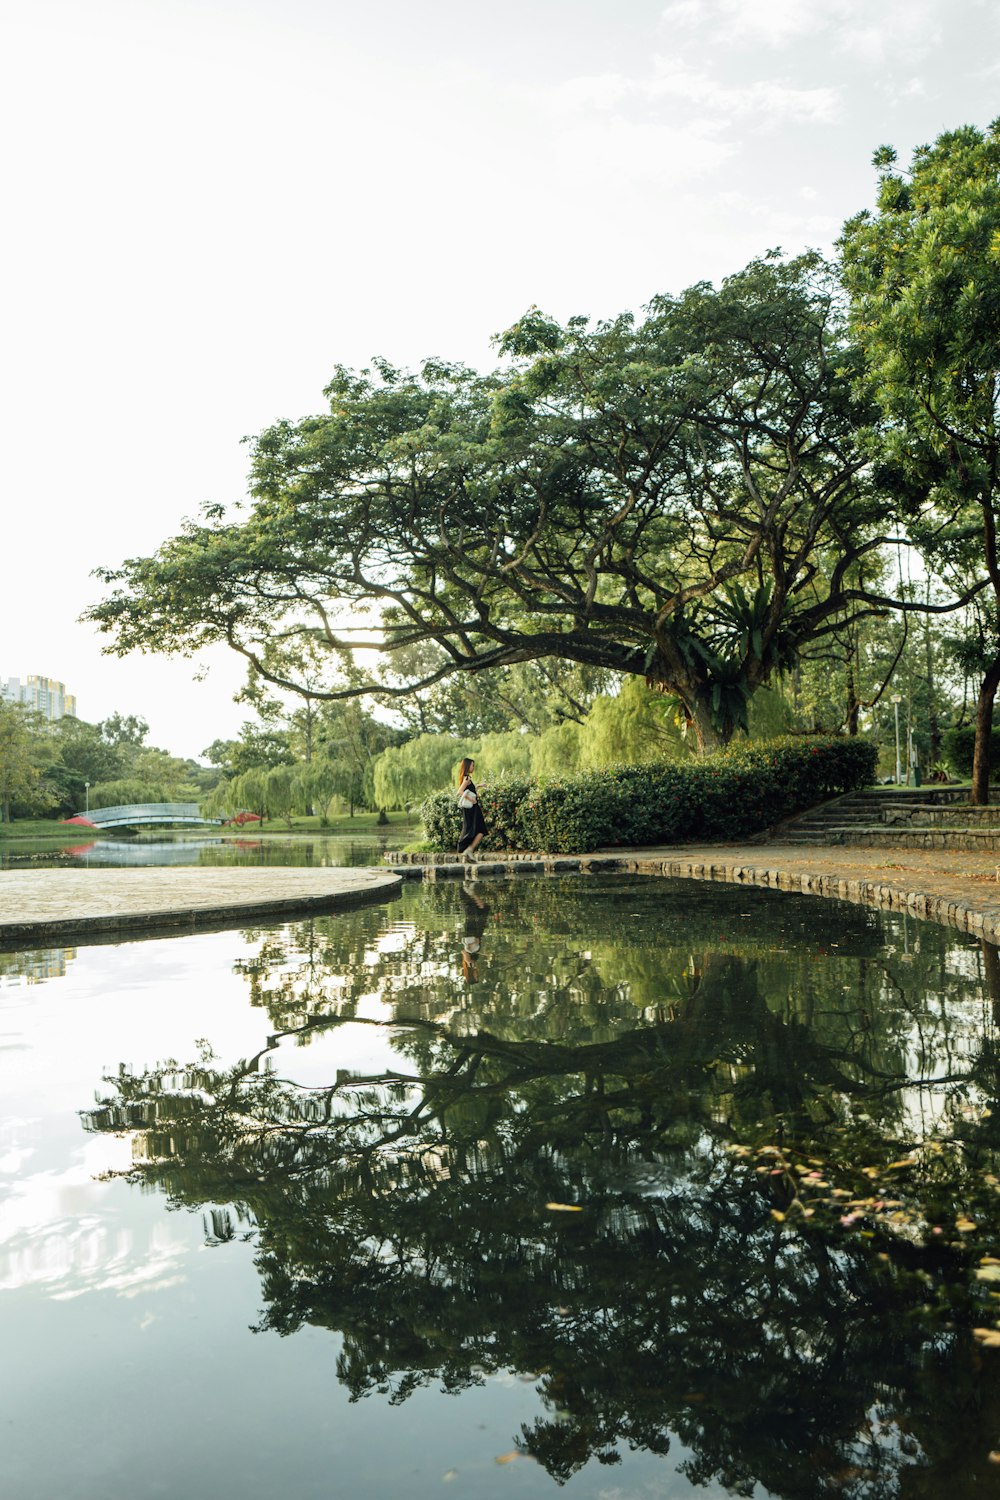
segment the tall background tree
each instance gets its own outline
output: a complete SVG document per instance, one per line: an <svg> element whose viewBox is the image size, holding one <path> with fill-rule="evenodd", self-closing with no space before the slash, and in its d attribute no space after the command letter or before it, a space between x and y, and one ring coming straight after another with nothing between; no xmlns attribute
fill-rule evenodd
<svg viewBox="0 0 1000 1500"><path fill-rule="evenodd" d="M1000 387L1000 121L984 131L969 126L941 135L934 145L917 148L908 171L896 170L896 152L883 146L873 158L880 175L877 209L852 218L842 236L843 276L852 298L852 327L864 357L865 387L885 416L879 440L886 466L895 474L898 499L932 569L972 575L991 602L980 622L973 665L979 674L972 801L983 804L989 800L990 736L995 698L1000 681L1000 559L997 542L997 506L1000 495L1000 434L996 420Z"/></svg>
<svg viewBox="0 0 1000 1500"><path fill-rule="evenodd" d="M43 730L41 716L22 706L0 699L0 822L10 823L13 804L20 804L28 810L37 812L53 805L55 797L45 784L38 763L37 743Z"/></svg>

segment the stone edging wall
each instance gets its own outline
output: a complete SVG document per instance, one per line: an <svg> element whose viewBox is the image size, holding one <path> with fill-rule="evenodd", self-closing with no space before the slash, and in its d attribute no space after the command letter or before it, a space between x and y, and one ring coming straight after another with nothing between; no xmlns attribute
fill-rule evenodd
<svg viewBox="0 0 1000 1500"><path fill-rule="evenodd" d="M479 875L591 873L614 872L670 876L766 887L827 897L885 909L902 910L922 919L932 920L1000 944L1000 886L996 905L974 906L883 882L800 870L722 860L596 855L558 856L523 855L510 859L479 859L473 866L459 862L452 856L440 856L441 863L417 864L436 856L412 856L407 876L432 880L467 878L474 869Z"/></svg>
<svg viewBox="0 0 1000 1500"><path fill-rule="evenodd" d="M823 842L844 847L883 847L927 849L949 849L970 852L1000 850L1000 830L993 828L981 830L971 829L911 830L894 823L881 828L866 828L857 832L835 827L823 830Z"/></svg>
<svg viewBox="0 0 1000 1500"><path fill-rule="evenodd" d="M935 921L985 938L996 943L1000 942L1000 905L981 908L874 880L849 878L839 875L742 865L674 860L640 860L629 861L628 868L638 873L653 873L768 887L834 898L885 909L904 910L919 918Z"/></svg>

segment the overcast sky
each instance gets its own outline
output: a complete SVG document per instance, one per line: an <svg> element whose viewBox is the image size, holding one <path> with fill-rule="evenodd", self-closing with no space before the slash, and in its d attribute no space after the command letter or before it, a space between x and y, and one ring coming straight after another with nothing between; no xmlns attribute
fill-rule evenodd
<svg viewBox="0 0 1000 1500"><path fill-rule="evenodd" d="M406 364L434 354L488 364L491 337L534 303L557 316L610 315L701 279L718 279L772 246L829 248L845 217L873 200L872 150L885 141L908 153L943 130L1000 116L1000 6L968 0L509 0L502 6L459 0L7 0L0 46L0 125L4 142L1 323L4 503L0 507L0 677L37 673L63 679L90 721L117 709L147 717L153 742L185 755L237 730L244 713L230 701L243 672L222 648L193 662L101 656L100 637L76 618L101 592L90 571L151 550L207 501L233 502L242 496L248 457L240 439L274 420L318 410L334 363L363 364L375 353Z"/></svg>

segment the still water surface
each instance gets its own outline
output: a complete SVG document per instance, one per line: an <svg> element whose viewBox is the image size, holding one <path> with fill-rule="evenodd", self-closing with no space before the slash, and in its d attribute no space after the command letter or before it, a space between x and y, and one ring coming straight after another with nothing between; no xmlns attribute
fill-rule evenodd
<svg viewBox="0 0 1000 1500"><path fill-rule="evenodd" d="M602 877L407 886L393 904L282 926L109 946L0 955L0 1166L1 1492L15 1500L177 1497L543 1497L938 1497L997 1492L1000 1398L994 1352L970 1331L996 1321L991 1261L1000 1259L996 1125L998 968L996 951L933 925L789 894L657 879Z"/></svg>
<svg viewBox="0 0 1000 1500"><path fill-rule="evenodd" d="M383 834L278 836L206 836L197 839L148 835L106 837L88 840L74 840L59 848L48 842L19 841L0 848L0 869L95 868L226 866L366 866L380 863L385 850L397 848L413 836L413 830L399 825Z"/></svg>

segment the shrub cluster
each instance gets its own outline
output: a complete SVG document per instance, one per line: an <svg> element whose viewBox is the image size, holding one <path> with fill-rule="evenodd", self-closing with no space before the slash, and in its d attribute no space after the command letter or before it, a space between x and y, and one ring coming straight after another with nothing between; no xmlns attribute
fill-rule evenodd
<svg viewBox="0 0 1000 1500"><path fill-rule="evenodd" d="M489 849L581 853L603 847L648 845L708 839L738 839L757 832L828 797L859 788L874 780L877 747L859 738L791 738L744 743L704 762L618 767L545 782L524 778L502 779L480 790L481 804L490 833ZM462 819L453 791L435 793L422 804L421 813L429 844L440 850L456 847Z"/></svg>
<svg viewBox="0 0 1000 1500"><path fill-rule="evenodd" d="M964 726L949 729L942 738L942 748L944 757L953 773L960 779L970 779L972 774L975 743L975 726ZM990 767L1000 768L1000 729L994 728L991 733Z"/></svg>

